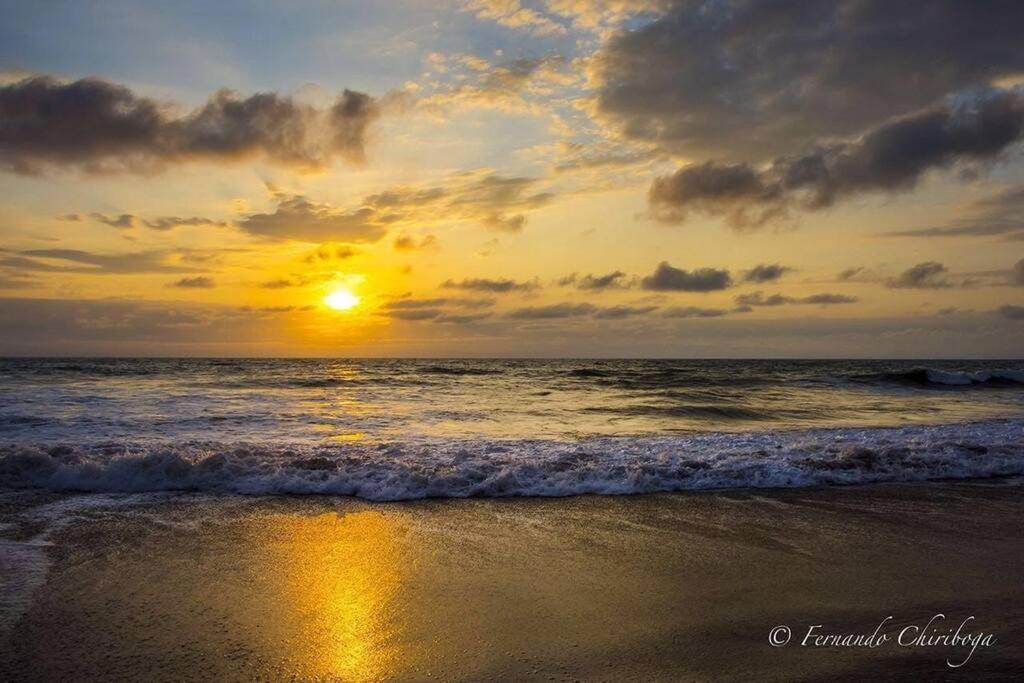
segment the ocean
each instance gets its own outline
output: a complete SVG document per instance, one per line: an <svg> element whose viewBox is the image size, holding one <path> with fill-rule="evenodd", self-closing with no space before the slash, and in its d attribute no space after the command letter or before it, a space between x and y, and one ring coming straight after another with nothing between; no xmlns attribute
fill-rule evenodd
<svg viewBox="0 0 1024 683"><path fill-rule="evenodd" d="M119 493L170 491L243 494L326 494L382 501L428 498L626 494L713 488L780 488L1024 475L1024 365L1015 361L617 360L41 359L0 359L0 488Z"/></svg>

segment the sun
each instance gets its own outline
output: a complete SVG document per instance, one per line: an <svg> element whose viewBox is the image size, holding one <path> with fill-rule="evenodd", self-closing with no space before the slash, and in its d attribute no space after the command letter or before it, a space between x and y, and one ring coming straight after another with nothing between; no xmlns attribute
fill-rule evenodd
<svg viewBox="0 0 1024 683"><path fill-rule="evenodd" d="M323 299L324 303L329 307L338 311L344 311L349 310L356 306L360 303L360 298L345 288L338 288L333 291Z"/></svg>

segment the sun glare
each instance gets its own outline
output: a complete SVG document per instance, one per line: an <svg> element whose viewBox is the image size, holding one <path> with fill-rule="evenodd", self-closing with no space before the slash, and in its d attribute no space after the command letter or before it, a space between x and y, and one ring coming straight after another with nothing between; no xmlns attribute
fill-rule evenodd
<svg viewBox="0 0 1024 683"><path fill-rule="evenodd" d="M329 307L338 311L345 311L351 309L360 303L360 298L346 289L336 289L325 297L323 301Z"/></svg>

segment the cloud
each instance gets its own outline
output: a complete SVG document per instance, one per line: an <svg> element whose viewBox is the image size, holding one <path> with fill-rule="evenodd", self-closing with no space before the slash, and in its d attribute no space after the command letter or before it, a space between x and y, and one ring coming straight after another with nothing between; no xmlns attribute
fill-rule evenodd
<svg viewBox="0 0 1024 683"><path fill-rule="evenodd" d="M494 293L507 293L517 291L529 291L539 288L536 282L520 282L509 279L470 278L459 281L447 280L441 284L442 288L489 292Z"/></svg>
<svg viewBox="0 0 1024 683"><path fill-rule="evenodd" d="M283 341L291 339L280 316L265 317L258 309L241 310L237 307L166 301L146 301L123 299L72 299L0 298L0 329L18 329L18 335L0 336L0 349L8 355L159 355L164 356L246 354L278 355L288 347Z"/></svg>
<svg viewBox="0 0 1024 683"><path fill-rule="evenodd" d="M952 286L947 278L948 270L942 263L930 261L920 263L904 271L899 275L886 281L886 286L890 288L908 288L927 289L948 288Z"/></svg>
<svg viewBox="0 0 1024 683"><path fill-rule="evenodd" d="M311 305L301 306L284 305L286 306L264 306L260 307L242 306L239 310L250 313L263 314L272 314L288 313L298 311L308 311L315 310L316 306Z"/></svg>
<svg viewBox="0 0 1024 683"><path fill-rule="evenodd" d="M548 192L531 193L531 189L537 184L538 180L533 178L488 175L460 186L447 205L447 209L457 216L463 216L479 220L485 227L504 232L520 232L526 223L526 217L521 211L534 210L545 206L554 198L555 194Z"/></svg>
<svg viewBox="0 0 1024 683"><path fill-rule="evenodd" d="M66 83L49 77L34 77L0 87L0 167L17 173L38 174L51 168L72 167L88 172L158 172L168 166L195 160L229 162L260 156L272 163L311 171L328 166L336 157L358 164L365 158L365 139L368 126L380 116L384 103L358 91L344 90L331 108L320 109L275 93L259 93L244 98L229 90L217 91L202 107L183 115L172 112L170 107L132 92L128 87L94 77Z"/></svg>
<svg viewBox="0 0 1024 683"><path fill-rule="evenodd" d="M429 320L439 317L442 313L441 309L435 308L416 308L414 309L403 309L386 311L385 314L390 317L408 321Z"/></svg>
<svg viewBox="0 0 1024 683"><path fill-rule="evenodd" d="M824 293L807 296L798 300L798 303L804 304L823 305L852 304L860 301L857 297L846 295L830 293Z"/></svg>
<svg viewBox="0 0 1024 683"><path fill-rule="evenodd" d="M1021 259L1014 265L1010 272L1009 283L1016 286L1024 286L1024 259Z"/></svg>
<svg viewBox="0 0 1024 683"><path fill-rule="evenodd" d="M853 140L823 143L803 155L779 157L763 168L744 162L732 164L712 161L683 167L671 174L655 178L647 195L654 217L665 222L683 222L691 211L724 218L733 228L754 228L786 215L790 209L816 210L832 206L838 201L864 193L889 193L912 190L926 172L949 167L958 163L992 161L1021 138L1024 128L1024 92L992 89L951 99L936 107L888 121Z"/></svg>
<svg viewBox="0 0 1024 683"><path fill-rule="evenodd" d="M622 151L599 151L595 152L587 151L587 147L576 144L568 147L568 158L556 164L552 170L556 173L565 173L598 169L613 169L641 165L660 159L664 153L654 149L649 149Z"/></svg>
<svg viewBox="0 0 1024 683"><path fill-rule="evenodd" d="M995 310L997 313L1004 318L1011 320L1024 320L1024 306L1010 305L1004 305Z"/></svg>
<svg viewBox="0 0 1024 683"><path fill-rule="evenodd" d="M967 3L920 0L865 0L770 2L750 0L664 2L656 19L614 34L588 63L589 80L598 89L592 108L595 116L624 138L650 143L693 159L722 158L731 161L755 161L787 153L809 139L845 137L890 118L908 114L951 94L1024 71L1024 54L1018 44L1024 29L1024 10L1011 0Z"/></svg>
<svg viewBox="0 0 1024 683"><path fill-rule="evenodd" d="M198 277L183 278L175 282L172 286L182 288L198 288L207 289L214 288L216 285L212 278L201 276L196 276Z"/></svg>
<svg viewBox="0 0 1024 683"><path fill-rule="evenodd" d="M379 240L387 230L386 219L369 207L364 207L351 211L341 211L326 203L312 201L304 195L290 195L275 193L276 209L271 213L258 213L245 216L238 221L238 227L255 236L277 239L288 239L312 242L336 241L371 242Z"/></svg>
<svg viewBox="0 0 1024 683"><path fill-rule="evenodd" d="M777 264L758 264L753 268L745 272L743 277L744 281L749 282L761 283L774 281L779 279L785 274L795 269Z"/></svg>
<svg viewBox="0 0 1024 683"><path fill-rule="evenodd" d="M120 229L130 229L141 225L157 231L168 231L178 227L187 226L199 226L226 227L230 224L226 221L194 216L190 217L165 216L148 219L144 219L131 214L123 214L112 216L100 213L89 213L88 218L96 222ZM85 217L81 214L67 214L59 218L66 221L81 222Z"/></svg>
<svg viewBox="0 0 1024 683"><path fill-rule="evenodd" d="M703 268L690 271L674 268L667 262L663 260L657 267L654 273L642 279L641 284L644 289L659 291L674 291L707 292L725 289L732 285L732 279L728 271L723 269Z"/></svg>
<svg viewBox="0 0 1024 683"><path fill-rule="evenodd" d="M116 216L109 216L99 213L92 213L88 216L95 221L119 229L129 229L135 227L137 223L136 217L130 214L123 214Z"/></svg>
<svg viewBox="0 0 1024 683"><path fill-rule="evenodd" d="M566 33L565 27L534 9L523 6L520 0L467 0L464 4L463 11L472 12L477 19L491 21L508 28L521 29L537 35L545 36L562 34Z"/></svg>
<svg viewBox="0 0 1024 683"><path fill-rule="evenodd" d="M622 281L627 275L623 272L618 270L602 275L595 275L589 274L582 276L573 273L558 280L558 286L573 286L581 290L601 290L617 288L623 288L627 285Z"/></svg>
<svg viewBox="0 0 1024 683"><path fill-rule="evenodd" d="M429 233L418 241L413 236L405 235L397 236L393 244L396 251L415 251L438 248L439 243L436 237Z"/></svg>
<svg viewBox="0 0 1024 683"><path fill-rule="evenodd" d="M691 306L687 307L677 307L666 309L663 313L663 317L676 318L711 318L722 317L729 314L730 311L724 309L708 308Z"/></svg>
<svg viewBox="0 0 1024 683"><path fill-rule="evenodd" d="M288 279L275 279L259 283L259 287L266 289L281 289L294 287L302 284Z"/></svg>
<svg viewBox="0 0 1024 683"><path fill-rule="evenodd" d="M855 278L866 270L863 266L857 266L844 269L837 275L837 279L841 281L849 281Z"/></svg>
<svg viewBox="0 0 1024 683"><path fill-rule="evenodd" d="M229 225L227 221L218 220L201 217L189 217L165 216L152 219L143 219L142 222L148 228L159 231L167 231L172 230L178 227L194 227L198 226L225 227Z"/></svg>
<svg viewBox="0 0 1024 683"><path fill-rule="evenodd" d="M14 252L7 250L0 250L0 266L13 270L62 273L116 274L167 273L190 272L194 269L167 262L170 252L160 250L111 254L101 254L81 250L65 249L37 249Z"/></svg>
<svg viewBox="0 0 1024 683"><path fill-rule="evenodd" d="M444 75L445 81L436 82L436 92L421 97L416 103L419 108L427 110L452 107L464 109L483 108L515 112L541 113L545 111L544 102L557 88L570 85L580 79L579 74L573 71L569 61L556 55L534 58L523 58L493 63L471 55L430 53L426 61L432 75Z"/></svg>
<svg viewBox="0 0 1024 683"><path fill-rule="evenodd" d="M437 308L446 306L475 309L493 306L497 301L492 298L433 298L429 299L401 299L385 302L381 308L392 310L407 310L429 308Z"/></svg>
<svg viewBox="0 0 1024 683"><path fill-rule="evenodd" d="M597 307L587 303L559 303L555 304L542 306L517 308L508 313L507 317L514 319L558 319L585 316L595 312Z"/></svg>
<svg viewBox="0 0 1024 683"><path fill-rule="evenodd" d="M439 297L427 299L402 298L386 302L381 307L380 314L395 319L410 321L428 321L447 324L468 324L480 321L492 316L491 312L468 312L492 307L497 301L492 298L454 298Z"/></svg>
<svg viewBox="0 0 1024 683"><path fill-rule="evenodd" d="M959 216L939 225L919 229L884 232L882 236L901 237L961 237L1005 235L1024 239L1024 184L1014 187L1008 188L984 198L974 201L961 211Z"/></svg>
<svg viewBox="0 0 1024 683"><path fill-rule="evenodd" d="M351 245L341 244L332 244L328 243L320 246L314 251L303 258L303 261L308 264L327 263L349 259L361 253Z"/></svg>
<svg viewBox="0 0 1024 683"><path fill-rule="evenodd" d="M620 319L648 314L658 309L658 306L635 306L617 305L599 309L594 313L594 317L598 319Z"/></svg>
<svg viewBox="0 0 1024 683"><path fill-rule="evenodd" d="M745 307L766 307L797 304L814 305L835 305L856 303L860 300L856 297L832 293L822 293L800 298L785 296L778 293L766 296L760 291L739 295L734 298L738 306Z"/></svg>
<svg viewBox="0 0 1024 683"><path fill-rule="evenodd" d="M743 306L754 306L763 307L784 305L793 303L794 299L779 294L775 294L765 297L762 292L759 291L751 293L738 295L734 298L737 304Z"/></svg>
<svg viewBox="0 0 1024 683"><path fill-rule="evenodd" d="M268 238L308 241L336 241L369 242L378 240L389 230L420 229L425 225L456 221L474 221L490 229L508 232L519 232L527 223L527 213L546 206L556 195L535 189L541 179L497 175L486 169L452 175L440 186L399 186L365 196L358 204L346 209L315 201L302 194L289 194L268 184L268 189L276 206L273 212L246 215L237 221L238 227L252 234ZM428 234L418 244L410 237L398 236L395 246L401 251L414 244L419 249L436 247L437 239Z"/></svg>
<svg viewBox="0 0 1024 683"><path fill-rule="evenodd" d="M474 323L492 317L492 313L464 314L449 314L440 315L434 319L434 322L448 324L459 324L461 325Z"/></svg>

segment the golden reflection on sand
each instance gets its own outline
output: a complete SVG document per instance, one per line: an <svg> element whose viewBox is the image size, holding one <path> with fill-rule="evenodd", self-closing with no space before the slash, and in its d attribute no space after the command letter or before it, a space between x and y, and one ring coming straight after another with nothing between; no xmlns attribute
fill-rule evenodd
<svg viewBox="0 0 1024 683"><path fill-rule="evenodd" d="M333 513L310 516L283 516L269 520L256 532L263 546L272 556L267 569L274 594L268 597L279 605L272 618L275 623L265 625L281 640L278 644L287 655L286 670L302 678L333 679L356 681L387 679L393 671L398 648L395 639L400 602L395 599L402 581L401 551L397 539L398 524L386 515L374 510L341 515Z"/></svg>

